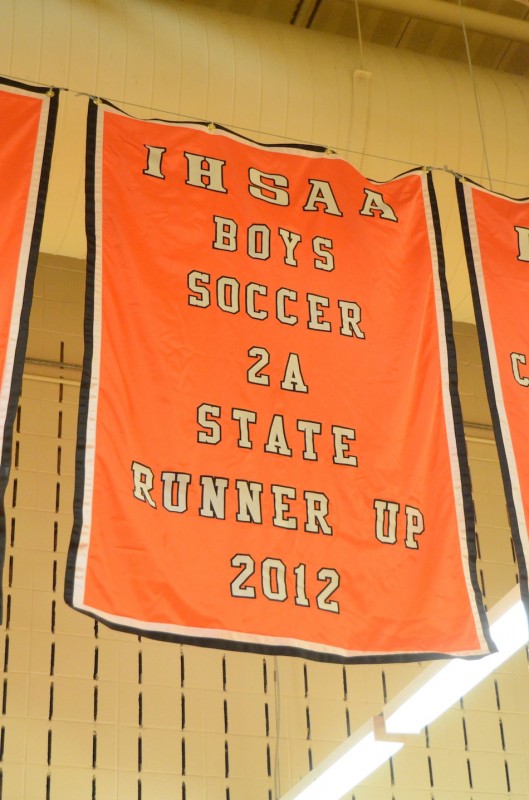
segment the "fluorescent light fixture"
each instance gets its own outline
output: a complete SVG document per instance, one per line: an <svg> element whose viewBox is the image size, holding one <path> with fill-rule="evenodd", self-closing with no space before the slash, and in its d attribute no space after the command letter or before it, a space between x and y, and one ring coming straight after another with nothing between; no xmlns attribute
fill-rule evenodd
<svg viewBox="0 0 529 800"><path fill-rule="evenodd" d="M369 720L304 778L282 797L283 800L337 800L359 783L393 755L403 746L404 741L382 740L376 739L375 720Z"/></svg>
<svg viewBox="0 0 529 800"><path fill-rule="evenodd" d="M383 716L369 720L312 771L284 795L281 800L339 800L402 748L406 734L419 733L422 728L437 718L529 641L527 616L520 597L519 587L515 586L492 610L489 616L490 632L499 652L476 659L465 660L458 658L433 663L383 708Z"/></svg>
<svg viewBox="0 0 529 800"><path fill-rule="evenodd" d="M529 633L526 615L517 585L493 608L489 616L490 632L499 652L476 659L465 660L457 658L447 661L437 662L428 667L384 708L385 727L388 733L419 733L422 728L433 721L496 669L525 644L529 638Z"/></svg>

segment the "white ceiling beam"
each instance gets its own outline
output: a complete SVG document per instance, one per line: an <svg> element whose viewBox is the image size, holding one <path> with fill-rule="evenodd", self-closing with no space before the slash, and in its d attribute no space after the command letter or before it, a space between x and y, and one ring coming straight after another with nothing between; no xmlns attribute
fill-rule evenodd
<svg viewBox="0 0 529 800"><path fill-rule="evenodd" d="M357 0L361 5L368 8L399 13L414 18L443 24L458 28L462 28L461 10L458 3L449 3L441 0L384 0ZM529 22L515 17L509 17L473 8L463 6L462 12L466 28L469 30L522 43L529 43Z"/></svg>

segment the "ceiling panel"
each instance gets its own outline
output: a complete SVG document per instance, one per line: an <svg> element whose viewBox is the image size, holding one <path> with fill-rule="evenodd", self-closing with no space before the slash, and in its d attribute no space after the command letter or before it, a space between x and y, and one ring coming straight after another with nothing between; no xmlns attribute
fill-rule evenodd
<svg viewBox="0 0 529 800"><path fill-rule="evenodd" d="M369 7L369 0L323 0L214 0L202 0L199 4L220 10L235 12L353 38L358 38L358 19L363 42L401 48L424 54L460 61L468 60L463 28L424 19L429 6L442 10L443 5L458 5L460 0L417 0L416 7L422 19L394 11ZM514 42L508 39L475 31L467 23L467 35L472 63L478 66L521 74L529 74L529 43ZM464 0L463 7L529 22L529 5L523 0ZM186 0L196 6L195 0Z"/></svg>

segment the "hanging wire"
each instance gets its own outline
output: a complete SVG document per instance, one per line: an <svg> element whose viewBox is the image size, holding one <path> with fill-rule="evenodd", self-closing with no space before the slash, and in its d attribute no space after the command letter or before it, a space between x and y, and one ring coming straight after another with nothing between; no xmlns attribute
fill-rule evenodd
<svg viewBox="0 0 529 800"><path fill-rule="evenodd" d="M358 0L354 0L357 31L359 46L360 66L363 71L364 65L363 40L359 12L359 7Z"/></svg>
<svg viewBox="0 0 529 800"><path fill-rule="evenodd" d="M492 192L492 181L485 139L482 112L476 85L473 67L465 22L464 18L462 0L458 0L460 12L462 28L464 39L470 75L472 83L476 106L482 142L483 151L486 170L490 188Z"/></svg>
<svg viewBox="0 0 529 800"><path fill-rule="evenodd" d="M460 179L466 177L481 183L488 181L492 189L492 182L484 140L484 135L480 109L475 84L474 89L477 104L486 165L487 175L472 173L462 173L451 168L447 165L426 165L411 161L369 152L364 150L360 151L336 145L326 145L326 153L343 153L401 165L407 169L425 169L429 171L440 171L447 172ZM159 108L122 99L113 98L104 96L106 101L120 107L126 106L144 111L176 117L195 123L208 123L213 124L210 119L203 119L172 110ZM217 125L259 137L275 137L275 133L261 129L256 129L231 123L231 124L217 121ZM101 97L92 93L73 89L67 87L53 86L57 91L70 93L78 97L86 97L97 103L102 103ZM3 75L11 80L28 83L37 86L49 86L49 84L22 77ZM509 180L501 179L502 183L529 191L529 184ZM282 141L298 144L307 145L307 140L285 135L281 135ZM466 41L466 30L463 23L463 28ZM470 64L470 56L467 49Z"/></svg>

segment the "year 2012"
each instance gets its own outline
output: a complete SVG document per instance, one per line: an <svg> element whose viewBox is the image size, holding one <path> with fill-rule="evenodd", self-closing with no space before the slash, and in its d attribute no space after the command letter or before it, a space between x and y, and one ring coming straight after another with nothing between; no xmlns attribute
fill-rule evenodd
<svg viewBox="0 0 529 800"><path fill-rule="evenodd" d="M258 593L270 601L285 602L291 599L297 606L308 607L314 604L320 610L339 614L339 602L334 597L340 585L340 575L334 568L319 568L314 575L307 575L307 564L300 563L290 570L280 558L268 557L257 563L251 555L238 553L231 558L231 566L239 571L230 584L231 595L235 598L256 599Z"/></svg>

